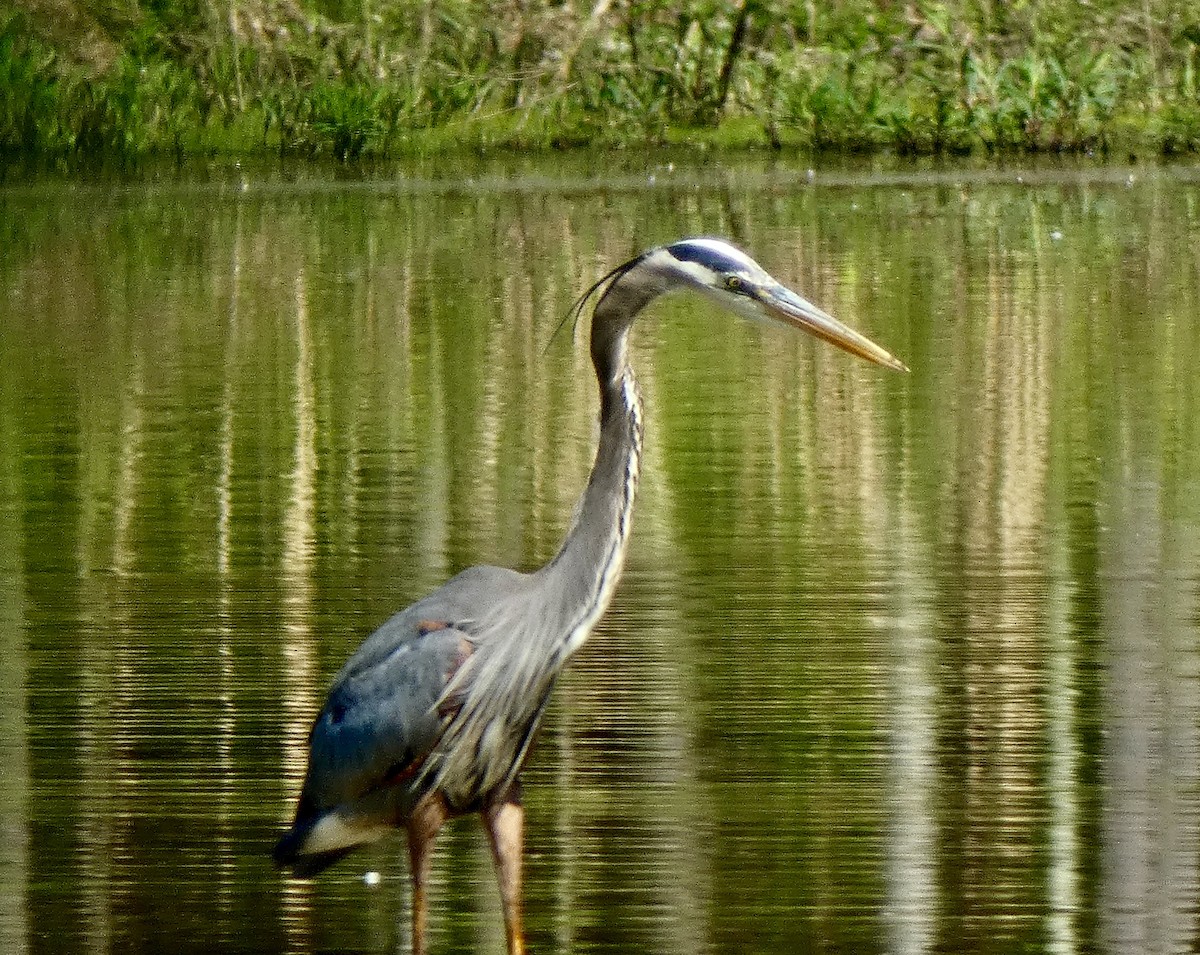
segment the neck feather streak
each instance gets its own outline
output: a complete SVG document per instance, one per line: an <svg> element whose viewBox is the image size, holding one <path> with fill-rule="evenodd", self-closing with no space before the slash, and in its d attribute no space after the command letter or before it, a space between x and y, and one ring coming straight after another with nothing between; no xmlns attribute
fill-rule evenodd
<svg viewBox="0 0 1200 955"><path fill-rule="evenodd" d="M620 373L606 383L601 377L601 432L595 462L573 526L556 558L545 568L553 592L562 595L560 607L566 619L562 653L567 657L580 647L608 605L621 572L639 476L642 444L642 404L633 372L626 363Z"/></svg>

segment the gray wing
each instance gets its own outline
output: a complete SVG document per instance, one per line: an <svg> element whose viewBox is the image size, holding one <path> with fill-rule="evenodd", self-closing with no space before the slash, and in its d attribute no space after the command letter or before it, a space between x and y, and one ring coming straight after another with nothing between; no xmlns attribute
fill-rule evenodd
<svg viewBox="0 0 1200 955"><path fill-rule="evenodd" d="M449 680L473 650L467 633L446 621L429 619L414 624L395 618L384 625L396 642L394 651L369 666L347 674L334 685L312 729L308 772L302 797L309 809L319 811L357 799L380 786L401 781L414 772L439 739L444 721L437 704Z"/></svg>
<svg viewBox="0 0 1200 955"><path fill-rule="evenodd" d="M474 650L470 622L489 601L503 598L524 575L498 568L478 567L463 572L434 593L389 620L366 640L341 670L311 731L309 764L298 815L313 815L358 799L378 788L402 782L415 775L438 741L453 711L439 705L448 682Z"/></svg>

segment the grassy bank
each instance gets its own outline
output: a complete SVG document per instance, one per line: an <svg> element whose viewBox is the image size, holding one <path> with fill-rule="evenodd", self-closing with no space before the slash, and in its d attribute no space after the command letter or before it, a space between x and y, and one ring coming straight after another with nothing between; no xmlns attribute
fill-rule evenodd
<svg viewBox="0 0 1200 955"><path fill-rule="evenodd" d="M994 0L907 4L882 0L747 0L727 4L709 0L590 0L577 4L523 0L502 5L476 0L103 0L25 0L26 5L0 14L0 153L15 155L131 157L156 153L190 154L270 150L343 159L466 148L636 144L687 141L845 151L892 150L909 153L1129 150L1171 153L1200 150L1200 10L1189 0L1004 3Z"/></svg>

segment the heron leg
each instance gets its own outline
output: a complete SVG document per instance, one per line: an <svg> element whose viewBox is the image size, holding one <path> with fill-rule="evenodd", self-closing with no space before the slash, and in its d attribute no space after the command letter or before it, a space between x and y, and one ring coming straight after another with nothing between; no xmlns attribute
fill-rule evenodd
<svg viewBox="0 0 1200 955"><path fill-rule="evenodd" d="M411 876L413 892L412 901L412 955L425 955L428 908L427 885L431 868L433 849L436 835L448 816L444 802L436 796L430 796L418 803L407 823Z"/></svg>
<svg viewBox="0 0 1200 955"><path fill-rule="evenodd" d="M520 800L519 787L514 785L504 796L489 803L482 813L495 865L503 909L509 955L523 955L525 949L522 922L521 888L524 810Z"/></svg>

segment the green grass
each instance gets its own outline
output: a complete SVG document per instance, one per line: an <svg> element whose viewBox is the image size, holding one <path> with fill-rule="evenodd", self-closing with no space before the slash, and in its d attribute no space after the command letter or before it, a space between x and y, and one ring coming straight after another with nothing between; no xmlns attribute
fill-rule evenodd
<svg viewBox="0 0 1200 955"><path fill-rule="evenodd" d="M525 3L499 19L477 0L406 0L387 6L323 4L288 8L227 1L218 7L158 0L109 31L115 62L87 62L65 30L19 11L0 16L0 154L132 158L143 156L269 151L345 161L418 152L505 147L539 148L701 142L717 148L781 147L820 151L934 154L1103 151L1115 147L1168 154L1200 150L1200 15L1190 3L1150 0L1135 10L1117 0L1096 0L1086 8L1064 0L1025 5L996 5L967 0L903 7L850 0L826 8L818 4L684 2L567 6Z"/></svg>

